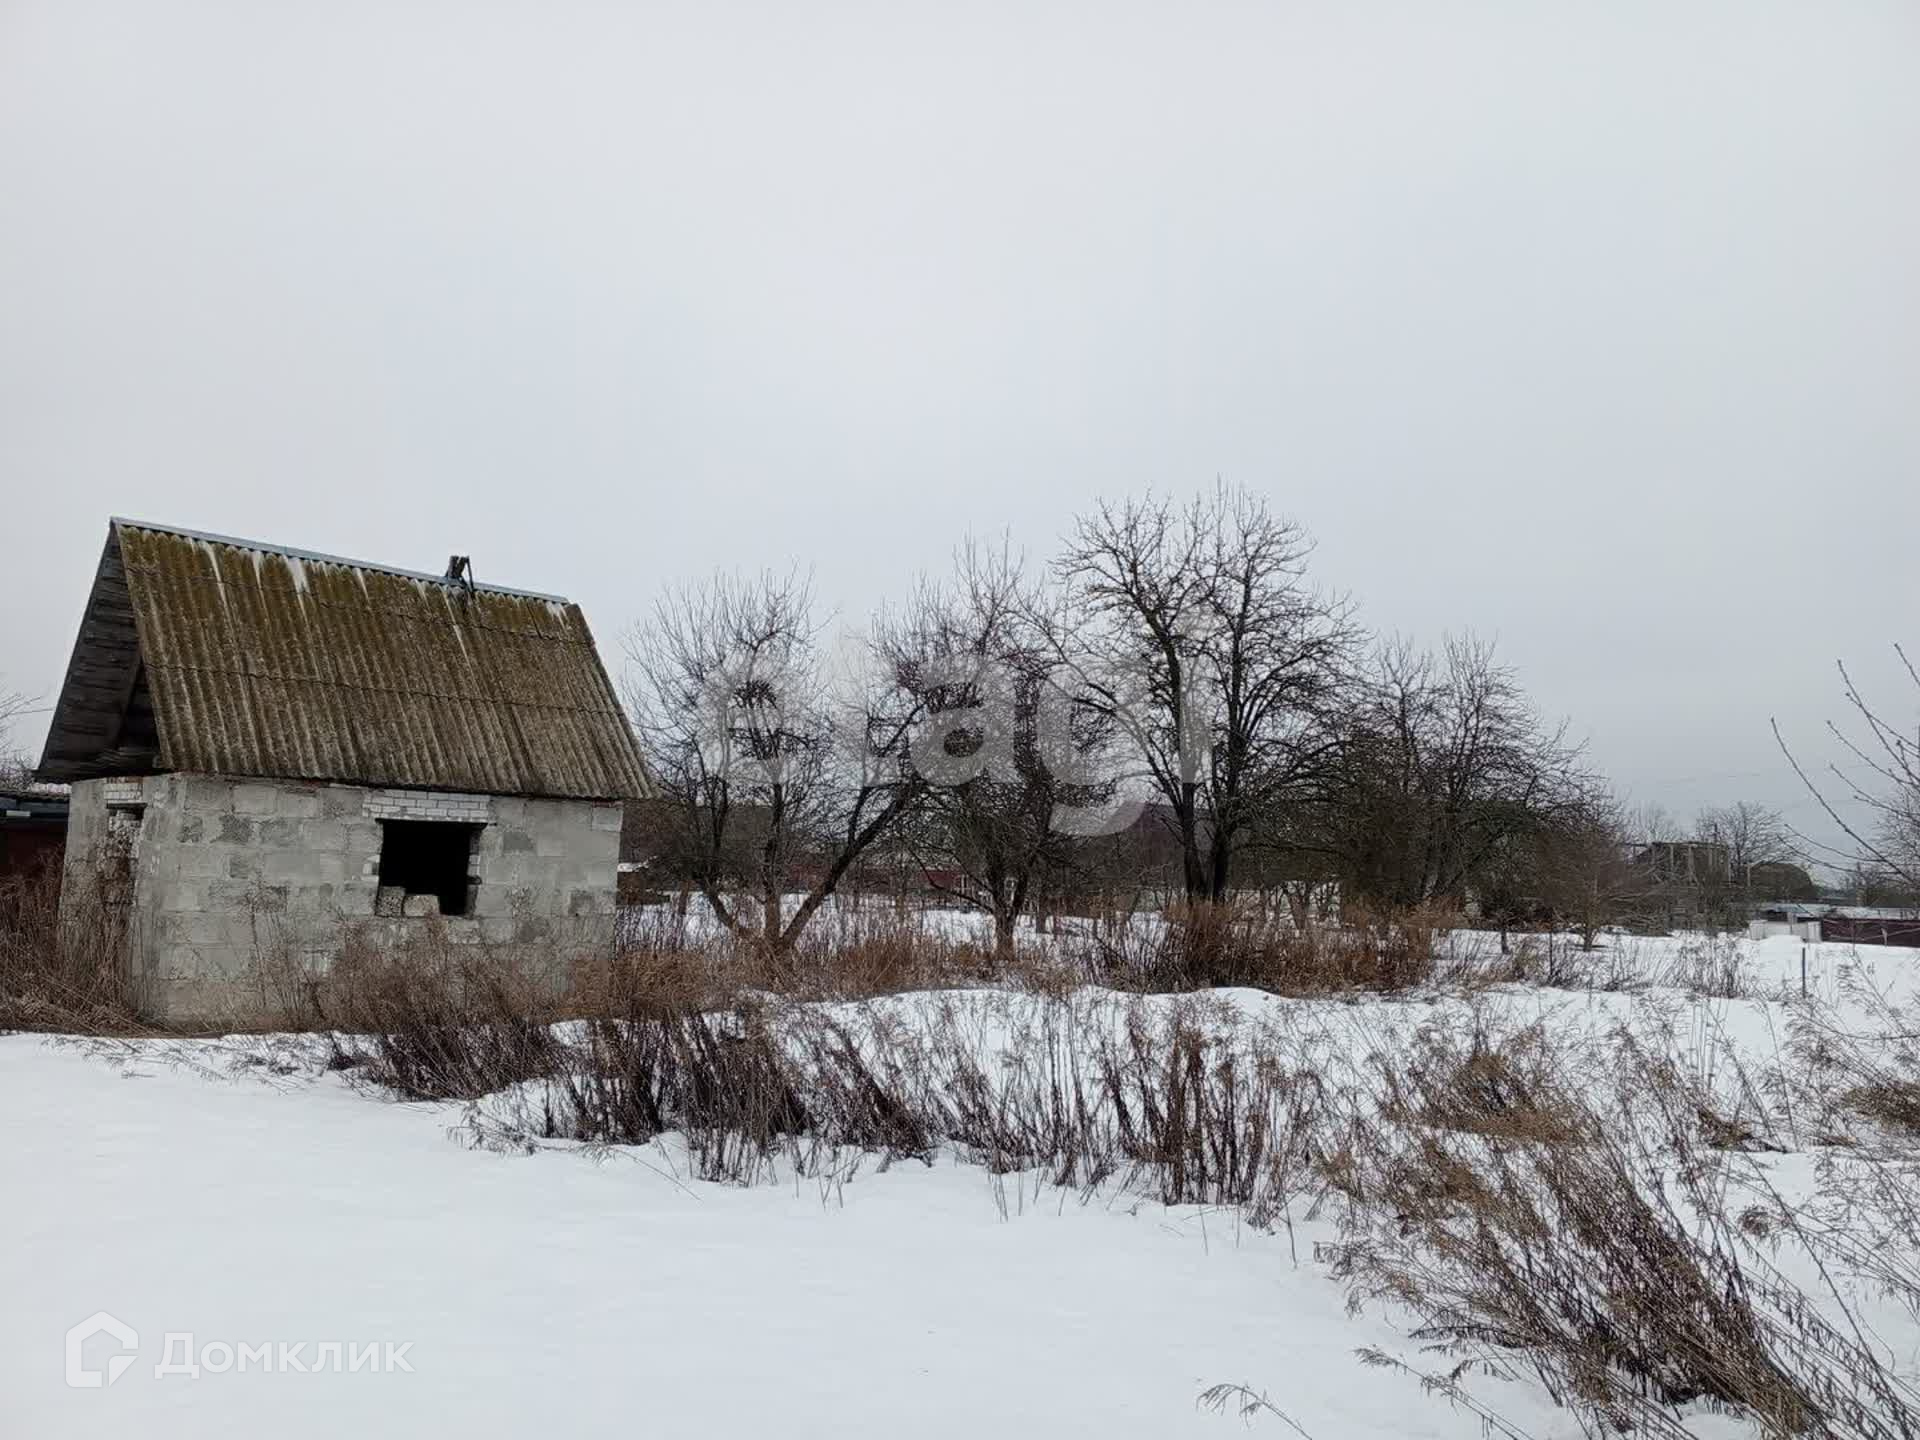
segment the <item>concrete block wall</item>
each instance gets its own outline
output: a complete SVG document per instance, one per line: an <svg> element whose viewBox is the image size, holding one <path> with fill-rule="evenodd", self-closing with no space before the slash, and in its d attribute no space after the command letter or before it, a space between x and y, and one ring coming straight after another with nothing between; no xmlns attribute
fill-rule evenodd
<svg viewBox="0 0 1920 1440"><path fill-rule="evenodd" d="M92 908L104 903L118 914L130 940L138 934L135 887L143 835L142 783L138 780L99 779L76 783L71 790L67 841L63 863L62 904Z"/></svg>
<svg viewBox="0 0 1920 1440"><path fill-rule="evenodd" d="M77 884L84 884L93 866L97 865L99 851L105 839L108 821L107 785L117 782L95 779L77 782L70 787L68 832L63 874L64 892L71 893Z"/></svg>
<svg viewBox="0 0 1920 1440"><path fill-rule="evenodd" d="M338 954L349 926L358 927L376 944L393 944L420 927L441 922L453 941L519 948L560 965L606 949L612 941L621 806L611 803L383 789L334 784L170 774L134 780L91 780L74 786L69 830L68 871L97 863L115 814L139 817L129 929L129 964L143 1009L180 1023L227 1023L273 1004L262 970L284 971L290 961L307 974L324 974ZM383 819L440 820L479 826L471 858L472 914L440 920L375 916Z"/></svg>

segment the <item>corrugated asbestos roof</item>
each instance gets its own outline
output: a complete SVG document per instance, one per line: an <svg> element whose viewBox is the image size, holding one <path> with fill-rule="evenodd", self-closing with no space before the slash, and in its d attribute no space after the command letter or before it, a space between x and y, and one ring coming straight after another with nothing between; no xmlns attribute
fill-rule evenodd
<svg viewBox="0 0 1920 1440"><path fill-rule="evenodd" d="M40 770L42 778L68 780L146 768L523 795L618 798L647 793L638 751L579 607L563 599L483 586L229 538L114 520Z"/></svg>

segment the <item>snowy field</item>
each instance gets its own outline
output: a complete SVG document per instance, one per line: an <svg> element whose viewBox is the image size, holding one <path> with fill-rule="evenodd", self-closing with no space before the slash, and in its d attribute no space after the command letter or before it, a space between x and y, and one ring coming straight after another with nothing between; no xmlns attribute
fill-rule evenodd
<svg viewBox="0 0 1920 1440"><path fill-rule="evenodd" d="M1351 1356L1357 1342L1394 1343L1390 1329L1345 1321L1340 1292L1310 1266L1293 1266L1284 1240L1247 1231L1226 1214L1044 1203L1003 1219L981 1172L949 1165L866 1174L825 1200L816 1186L741 1189L674 1179L654 1152L599 1163L563 1152L513 1158L462 1147L447 1137L458 1107L379 1104L329 1078L223 1082L137 1059L119 1066L18 1035L0 1040L1 1137L10 1174L0 1206L11 1253L0 1333L6 1435L192 1436L252 1432L291 1438L393 1433L404 1425L472 1436L630 1431L656 1435L973 1436L1014 1424L1023 1433L1157 1437L1238 1433L1239 1422L1196 1411L1198 1392L1219 1381L1259 1381L1321 1437L1467 1434L1472 1427L1421 1400L1413 1383L1363 1375ZM304 1342L310 1367L321 1341L409 1343L412 1372L155 1374L168 1330L231 1343ZM139 1331L137 1362L111 1387L76 1391L63 1380L63 1330L102 1309Z"/></svg>
<svg viewBox="0 0 1920 1440"><path fill-rule="evenodd" d="M1355 1350L1368 1345L1433 1368L1393 1315L1348 1316L1342 1291L1312 1259L1311 1242L1331 1232L1260 1233L1226 1210L1167 1207L1123 1193L1088 1200L951 1160L866 1168L844 1186L805 1180L741 1188L692 1180L671 1143L591 1155L566 1145L507 1155L462 1143L462 1105L392 1103L317 1067L233 1065L258 1042L84 1044L0 1036L0 1233L7 1251L0 1321L0 1437L259 1435L285 1439L400 1433L859 1436L1097 1435L1104 1438L1293 1433L1278 1417L1217 1415L1196 1403L1208 1386L1242 1382L1268 1394L1314 1440L1479 1435L1482 1422L1425 1393L1409 1375L1362 1366ZM1514 1019L1600 1032L1618 1021L1668 1031L1704 1064L1721 1039L1760 1055L1780 1044L1800 981L1800 943L1780 939L1742 947L1747 972L1777 999L1510 988L1480 1002ZM1367 1003L1287 1002L1237 991L1229 999L1251 1019L1292 1004L1332 1034L1408 1029L1467 1001L1452 995ZM1920 953L1814 947L1809 988L1837 994L1847 970L1909 995ZM1502 1382L1481 1392L1517 1427L1540 1438L1578 1435L1577 1422L1528 1382ZM65 1333L99 1311L138 1332L130 1347L96 1334L77 1357L97 1377L121 1353L133 1356L113 1384L69 1385ZM1889 1307L1873 1317L1909 1374L1920 1361L1920 1335ZM1744 1424L1702 1410L1686 1422L1701 1437L1753 1434ZM1809 1181L1806 1155L1771 1158L1784 1191ZM168 1373L184 1356L187 1333L200 1374Z"/></svg>

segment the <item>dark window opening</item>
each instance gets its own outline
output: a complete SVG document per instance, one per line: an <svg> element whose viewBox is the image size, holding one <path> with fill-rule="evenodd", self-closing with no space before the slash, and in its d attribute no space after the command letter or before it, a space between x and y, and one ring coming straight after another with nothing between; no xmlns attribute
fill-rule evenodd
<svg viewBox="0 0 1920 1440"><path fill-rule="evenodd" d="M468 914L472 884L469 871L480 826L450 822L383 820L378 885L384 890L391 888L403 891L407 898L430 895L437 898L441 915L456 916Z"/></svg>

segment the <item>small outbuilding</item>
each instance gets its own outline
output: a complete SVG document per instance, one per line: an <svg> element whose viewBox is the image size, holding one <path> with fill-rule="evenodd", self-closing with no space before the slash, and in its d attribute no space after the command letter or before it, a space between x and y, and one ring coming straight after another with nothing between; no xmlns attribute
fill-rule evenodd
<svg viewBox="0 0 1920 1440"><path fill-rule="evenodd" d="M544 957L557 971L612 944L622 803L647 794L638 748L579 607L564 598L475 583L460 556L439 576L118 518L111 522L38 774L72 786L64 904L107 875L125 912L128 977L143 1012L178 1024L234 1021L264 1002L257 979L264 958L322 975L354 931L388 943L433 924L455 942L506 946Z"/></svg>

